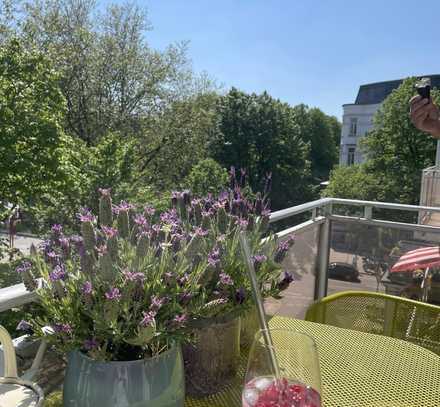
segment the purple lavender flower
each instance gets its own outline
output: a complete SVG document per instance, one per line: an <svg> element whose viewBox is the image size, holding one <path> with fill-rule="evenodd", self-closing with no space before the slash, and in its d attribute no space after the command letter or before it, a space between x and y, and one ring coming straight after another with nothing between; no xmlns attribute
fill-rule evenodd
<svg viewBox="0 0 440 407"><path fill-rule="evenodd" d="M96 221L96 217L93 214L90 209L86 208L81 208L80 213L77 214L78 217L81 222L94 222Z"/></svg>
<svg viewBox="0 0 440 407"><path fill-rule="evenodd" d="M266 261L267 261L267 256L263 255L256 255L252 257L252 258L254 262L254 266L256 271L258 272L262 264Z"/></svg>
<svg viewBox="0 0 440 407"><path fill-rule="evenodd" d="M108 249L106 244L102 244L102 245L96 247L97 252L99 257L100 257L108 253Z"/></svg>
<svg viewBox="0 0 440 407"><path fill-rule="evenodd" d="M183 314L175 316L173 320L174 324L181 327L182 326L184 326L187 321L187 315Z"/></svg>
<svg viewBox="0 0 440 407"><path fill-rule="evenodd" d="M253 257L254 263L260 263L260 264L266 261L267 261L267 256L265 255L256 255L254 256Z"/></svg>
<svg viewBox="0 0 440 407"><path fill-rule="evenodd" d="M178 300L180 304L180 305L184 306L188 305L192 298L193 297L191 293L187 292L183 292L178 295Z"/></svg>
<svg viewBox="0 0 440 407"><path fill-rule="evenodd" d="M122 211L128 211L134 209L134 205L131 204L125 201L121 201L119 206L119 210Z"/></svg>
<svg viewBox="0 0 440 407"><path fill-rule="evenodd" d="M111 188L106 188L108 189L103 188L99 188L98 190L102 197L106 196L110 196L111 194Z"/></svg>
<svg viewBox="0 0 440 407"><path fill-rule="evenodd" d="M60 262L60 257L54 250L47 252L45 255L47 261L54 266L58 265Z"/></svg>
<svg viewBox="0 0 440 407"><path fill-rule="evenodd" d="M139 281L143 281L145 279L145 275L143 273L139 272L132 272L128 270L127 269L124 273L124 275L127 281L133 281L135 282Z"/></svg>
<svg viewBox="0 0 440 407"><path fill-rule="evenodd" d="M154 215L155 213L155 208L151 206L148 205L144 207L144 212L146 216L150 217Z"/></svg>
<svg viewBox="0 0 440 407"><path fill-rule="evenodd" d="M227 234L222 234L217 237L217 242L219 242L220 243L225 241L227 236L225 235Z"/></svg>
<svg viewBox="0 0 440 407"><path fill-rule="evenodd" d="M28 271L32 268L32 264L28 261L24 260L26 261L21 262L20 265L14 270L18 273L21 274Z"/></svg>
<svg viewBox="0 0 440 407"><path fill-rule="evenodd" d="M112 287L114 288L110 288L105 294L105 298L108 300L116 300L116 301L120 300L121 296L120 290L116 287Z"/></svg>
<svg viewBox="0 0 440 407"><path fill-rule="evenodd" d="M131 210L135 209L135 206L125 201L121 201L119 205L114 205L112 208L112 210L113 214L118 215L119 213L124 211L127 212Z"/></svg>
<svg viewBox="0 0 440 407"><path fill-rule="evenodd" d="M248 226L248 221L242 218L240 218L235 222L238 227L242 230L246 230Z"/></svg>
<svg viewBox="0 0 440 407"><path fill-rule="evenodd" d="M32 331L32 327L30 323L24 320L21 320L18 324L16 328L18 330L28 332Z"/></svg>
<svg viewBox="0 0 440 407"><path fill-rule="evenodd" d="M181 242L185 240L185 236L184 234L174 233L171 238L172 248L173 252L176 253L180 250L181 246Z"/></svg>
<svg viewBox="0 0 440 407"><path fill-rule="evenodd" d="M232 202L231 209L231 213L236 216L239 216L240 214L242 200L240 199L234 199Z"/></svg>
<svg viewBox="0 0 440 407"><path fill-rule="evenodd" d="M191 201L191 194L189 190L185 190L183 191L182 192L182 196L185 207L186 206L190 205Z"/></svg>
<svg viewBox="0 0 440 407"><path fill-rule="evenodd" d="M219 200L215 202L214 201L213 207L214 211L218 211L219 209L224 208L224 202L223 202Z"/></svg>
<svg viewBox="0 0 440 407"><path fill-rule="evenodd" d="M140 228L144 230L146 230L148 227L148 222L144 215L140 214L137 214L134 219L134 223Z"/></svg>
<svg viewBox="0 0 440 407"><path fill-rule="evenodd" d="M188 281L189 277L187 273L184 274L184 275L178 278L177 277L177 282L180 287L183 287L186 283Z"/></svg>
<svg viewBox="0 0 440 407"><path fill-rule="evenodd" d="M143 317L139 324L140 326L144 327L148 327L154 324L154 319L156 315L156 312L152 311L147 311L149 312L143 312Z"/></svg>
<svg viewBox="0 0 440 407"><path fill-rule="evenodd" d="M236 303L241 305L245 301L246 295L245 291L243 287L240 287L235 293L235 299Z"/></svg>
<svg viewBox="0 0 440 407"><path fill-rule="evenodd" d="M60 237L59 239L59 243L65 257L68 257L70 252L70 242L68 238L64 237Z"/></svg>
<svg viewBox="0 0 440 407"><path fill-rule="evenodd" d="M174 209L175 208L176 208L178 203L178 199L179 199L181 195L179 191L172 191L171 198L171 203Z"/></svg>
<svg viewBox="0 0 440 407"><path fill-rule="evenodd" d="M222 272L219 276L220 278L219 283L223 285L232 286L234 283L231 277L226 273Z"/></svg>
<svg viewBox="0 0 440 407"><path fill-rule="evenodd" d="M86 295L90 295L92 292L93 286L92 288L92 283L89 281L85 281L87 282L84 282L81 288L81 290L82 294Z"/></svg>
<svg viewBox="0 0 440 407"><path fill-rule="evenodd" d="M175 277L176 277L174 273L170 272L165 272L163 276L163 279L165 283L169 286L175 282Z"/></svg>
<svg viewBox="0 0 440 407"><path fill-rule="evenodd" d="M294 278L293 279L293 274L287 271L285 271L284 270L282 279L279 281L277 285L278 289L282 291L288 288L291 282L293 282Z"/></svg>
<svg viewBox="0 0 440 407"><path fill-rule="evenodd" d="M43 253L45 254L48 252L53 250L53 245L51 241L49 240L43 240L38 246Z"/></svg>
<svg viewBox="0 0 440 407"><path fill-rule="evenodd" d="M200 227L195 227L192 235L199 236L203 237L208 235L209 233L209 231L204 229Z"/></svg>
<svg viewBox="0 0 440 407"><path fill-rule="evenodd" d="M107 239L109 239L115 237L118 233L117 229L112 227L104 226L101 227L101 228L103 232Z"/></svg>
<svg viewBox="0 0 440 407"><path fill-rule="evenodd" d="M72 235L70 238L70 242L78 248L78 246L83 245L83 238L81 236L77 235Z"/></svg>
<svg viewBox="0 0 440 407"><path fill-rule="evenodd" d="M93 338L89 339L86 339L83 344L84 349L85 349L88 351L95 349L99 346L98 342Z"/></svg>
<svg viewBox="0 0 440 407"><path fill-rule="evenodd" d="M150 310L156 312L161 308L166 301L166 298L164 297L161 298L156 296L152 296L151 299Z"/></svg>
<svg viewBox="0 0 440 407"><path fill-rule="evenodd" d="M53 326L53 328L56 333L65 333L69 335L72 334L73 330L70 324L55 323Z"/></svg>
<svg viewBox="0 0 440 407"><path fill-rule="evenodd" d="M63 280L67 277L65 269L63 265L56 265L52 271L49 275L50 281L54 282L55 281Z"/></svg>
<svg viewBox="0 0 440 407"><path fill-rule="evenodd" d="M152 241L156 241L158 238L162 230L162 226L158 224L153 224L151 228L151 235L150 237Z"/></svg>
<svg viewBox="0 0 440 407"><path fill-rule="evenodd" d="M208 258L208 264L213 267L216 267L218 263L219 265L220 259L220 252L218 248L215 248L209 253Z"/></svg>
<svg viewBox="0 0 440 407"><path fill-rule="evenodd" d="M276 252L274 257L274 261L278 263L281 263L284 259L291 246L294 244L295 238L294 236L289 236L289 238L279 243L278 248L277 246Z"/></svg>
<svg viewBox="0 0 440 407"><path fill-rule="evenodd" d="M178 216L176 209L174 209L174 208L170 210L165 212L160 215L160 219L163 223L168 225L175 226L179 225L181 222Z"/></svg>
<svg viewBox="0 0 440 407"><path fill-rule="evenodd" d="M229 213L231 212L231 205L229 200L228 200L224 202L224 207L226 212Z"/></svg>
<svg viewBox="0 0 440 407"><path fill-rule="evenodd" d="M62 229L62 225L58 224L54 224L51 228L51 231L55 237L57 237L61 236L63 228Z"/></svg>

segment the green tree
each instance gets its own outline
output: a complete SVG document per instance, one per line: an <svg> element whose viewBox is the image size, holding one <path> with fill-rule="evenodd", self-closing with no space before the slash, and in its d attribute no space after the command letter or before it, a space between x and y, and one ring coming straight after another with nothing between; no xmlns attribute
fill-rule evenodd
<svg viewBox="0 0 440 407"><path fill-rule="evenodd" d="M183 100L172 103L161 115L150 116L144 134L137 139L137 172L139 173L138 182L154 185L156 189L161 191L175 189L181 187L194 165L208 156L209 148L216 124L217 116L215 105L217 98L216 94L207 92L192 96Z"/></svg>
<svg viewBox="0 0 440 407"><path fill-rule="evenodd" d="M212 149L214 158L225 168L233 167L246 169L250 185L253 190L261 190L261 185L266 175L272 174L272 190L270 195L274 209L282 208L304 202L314 196L311 180L309 156L310 145L302 139L299 127L295 119L295 114L289 105L272 98L266 92L260 95L243 93L233 87L226 95L220 98L218 105L219 122L217 132L213 139Z"/></svg>
<svg viewBox="0 0 440 407"><path fill-rule="evenodd" d="M344 166L336 167L330 174L330 182L327 188L323 192L323 196L348 199L370 200L375 200L378 198L381 189L377 179L373 174L367 172L365 165L360 165Z"/></svg>
<svg viewBox="0 0 440 407"><path fill-rule="evenodd" d="M67 101L67 114L66 129L68 133L79 137L89 144L96 144L100 138L110 132L118 132L122 137L145 136L151 116L163 116L173 103L186 98L201 88L199 78L192 72L187 53L187 42L172 44L161 52L150 47L146 39L151 26L145 10L133 3L110 4L103 10L98 10L94 0L71 1L67 0L35 0L27 3L20 18L22 22L21 37L29 43L50 54L57 69L62 73L61 88Z"/></svg>
<svg viewBox="0 0 440 407"><path fill-rule="evenodd" d="M310 144L310 156L312 176L316 184L328 179L331 170L338 161L339 155L339 144L341 127L339 122L336 118L327 115L317 108L310 108L303 104L293 107L294 114L301 133L301 138Z"/></svg>
<svg viewBox="0 0 440 407"><path fill-rule="evenodd" d="M28 209L38 203L45 194L52 194L57 192L74 193L76 188L82 182L75 160L75 152L77 148L72 140L63 131L62 126L64 119L65 101L58 86L59 76L51 65L51 61L39 51L23 49L19 41L14 39L3 44L0 51L0 198L3 203L8 203Z"/></svg>
<svg viewBox="0 0 440 407"><path fill-rule="evenodd" d="M190 173L186 179L186 186L197 196L206 196L208 193L217 194L221 191L226 189L229 177L228 176L228 172L218 164L215 160L209 158L201 161L193 167Z"/></svg>
<svg viewBox="0 0 440 407"><path fill-rule="evenodd" d="M409 117L409 100L414 94L415 77L404 81L400 87L391 93L377 113L374 119L375 129L364 138L363 147L367 155L366 172L375 177L380 188L376 198L390 202L398 202L406 204L419 204L422 169L433 165L435 160L436 144L434 139L416 129L412 124ZM440 93L435 89L432 94L434 100L438 103L440 99Z"/></svg>
<svg viewBox="0 0 440 407"><path fill-rule="evenodd" d="M409 100L414 94L415 78L409 78L386 99L374 118L375 128L362 139L361 146L366 157L366 162L360 166L340 167L331 172L330 184L324 192L326 196L377 201L383 201L417 205L419 201L422 170L432 165L435 159L436 143L432 138L416 129L412 124L409 117ZM436 103L440 102L440 94L438 90L433 90L432 95ZM382 214L391 219L390 213L381 210ZM401 221L403 214L399 213L398 216Z"/></svg>

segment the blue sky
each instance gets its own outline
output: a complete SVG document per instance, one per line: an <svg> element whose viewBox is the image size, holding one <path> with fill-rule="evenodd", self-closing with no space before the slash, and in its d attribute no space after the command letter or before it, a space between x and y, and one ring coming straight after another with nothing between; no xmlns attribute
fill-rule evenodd
<svg viewBox="0 0 440 407"><path fill-rule="evenodd" d="M342 114L342 103L353 103L360 84L425 74L440 73L440 0L426 0L419 2L404 0L190 0L151 0L140 4L145 5L154 29L146 34L151 46L161 49L171 42L182 40L190 40L189 52L195 71L205 70L227 88L234 86L248 92L261 92L265 89L273 96L291 104L305 103L319 108L340 118Z"/></svg>

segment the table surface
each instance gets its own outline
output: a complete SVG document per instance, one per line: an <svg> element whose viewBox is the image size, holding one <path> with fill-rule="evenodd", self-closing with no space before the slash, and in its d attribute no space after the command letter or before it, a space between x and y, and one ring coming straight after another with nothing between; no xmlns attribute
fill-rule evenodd
<svg viewBox="0 0 440 407"><path fill-rule="evenodd" d="M440 357L430 351L413 344L401 340L309 322L281 317L273 317L269 324L271 328L286 328L306 333L314 338L319 352L321 373L323 407L440 407ZM243 361L241 370L233 384L223 392L203 399L187 399L184 407L240 407L245 361Z"/></svg>

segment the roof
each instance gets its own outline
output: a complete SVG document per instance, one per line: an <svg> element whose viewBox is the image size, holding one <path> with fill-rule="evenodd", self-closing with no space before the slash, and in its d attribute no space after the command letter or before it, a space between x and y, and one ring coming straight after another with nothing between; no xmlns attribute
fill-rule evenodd
<svg viewBox="0 0 440 407"><path fill-rule="evenodd" d="M361 85L356 99L355 104L360 105L378 104L383 102L390 94L392 91L400 86L404 79L397 79L399 80L394 80ZM440 88L440 74L434 75L427 75L421 77L429 77L431 80L431 86L433 87Z"/></svg>

